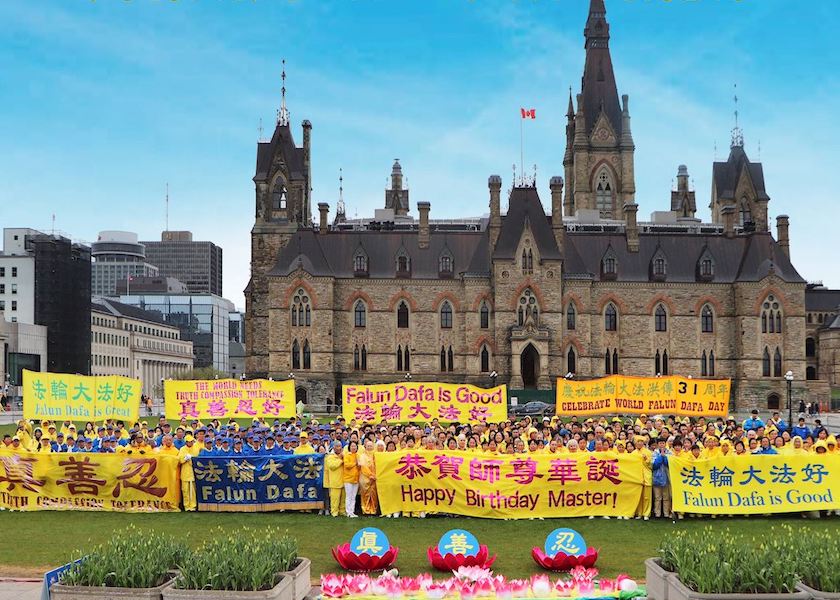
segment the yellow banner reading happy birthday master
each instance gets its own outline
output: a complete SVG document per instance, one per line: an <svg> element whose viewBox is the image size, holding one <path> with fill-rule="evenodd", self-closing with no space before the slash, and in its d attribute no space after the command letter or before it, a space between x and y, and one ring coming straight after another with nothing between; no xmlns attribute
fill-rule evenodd
<svg viewBox="0 0 840 600"><path fill-rule="evenodd" d="M190 419L269 418L290 418L296 416L294 380L277 381L261 379L248 380L221 379L217 380L165 380L165 414L170 419L186 418Z"/></svg>
<svg viewBox="0 0 840 600"><path fill-rule="evenodd" d="M376 470L377 490L382 513L413 512L445 513L488 518L536 518L595 516L633 516L641 498L643 479L643 465L640 455L603 453L525 454L519 455L427 450L376 453Z"/></svg>
<svg viewBox="0 0 840 600"><path fill-rule="evenodd" d="M114 419L135 422L138 418L142 383L138 380L119 376L84 376L23 370L23 378L24 418L37 420L48 419L57 421L68 420L91 420Z"/></svg>
<svg viewBox="0 0 840 600"><path fill-rule="evenodd" d="M178 458L171 456L83 453L57 453L41 454L0 450L0 507L12 510L28 511L45 510L92 510L139 512L179 511L180 487L178 473Z"/></svg>
<svg viewBox="0 0 840 600"><path fill-rule="evenodd" d="M372 423L427 422L436 419L442 422L477 423L482 422L499 422L507 420L507 387L503 385L488 389L462 384L405 382L377 385L343 385L343 416L348 422L354 420L358 423Z"/></svg>
<svg viewBox="0 0 840 600"><path fill-rule="evenodd" d="M790 455L732 455L697 461L669 456L669 473L672 489L673 510L677 512L712 514L757 514L840 509L840 456L824 454Z"/></svg>
<svg viewBox="0 0 840 600"><path fill-rule="evenodd" d="M575 415L580 416L604 414L662 414L695 417L714 417L727 415L730 393L730 380L691 379L678 376L640 377L615 375L592 380L557 379L556 410L558 415Z"/></svg>

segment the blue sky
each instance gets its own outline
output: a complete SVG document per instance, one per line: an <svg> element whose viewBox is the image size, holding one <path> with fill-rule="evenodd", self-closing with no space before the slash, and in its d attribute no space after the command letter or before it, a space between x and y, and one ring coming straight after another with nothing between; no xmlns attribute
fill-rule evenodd
<svg viewBox="0 0 840 600"><path fill-rule="evenodd" d="M584 56L582 35L589 0L292 0L70 0L51 2L4 1L0 4L0 225L50 228L55 213L56 228L91 242L102 229L132 229L144 239L158 239L164 224L164 188L170 182L170 229L187 229L224 247L224 293L241 307L248 276L249 233L254 211L253 175L259 119L270 129L280 100L280 59L287 59L288 104L299 144L301 120L313 122L313 203L328 202L334 212L338 191L338 170L342 167L348 215L369 215L382 204L392 159L400 157L413 201L431 201L433 219L487 213L487 176L498 172L509 187L512 165L519 157L519 107L536 107L538 119L527 126L525 162L537 166L538 186L545 205L549 176L562 173L568 87L579 88ZM636 186L641 218L668 207L669 191L679 163L687 163L697 191L701 217L707 218L712 160L726 158L733 118L733 84L737 82L747 153L764 163L771 215L790 214L793 261L804 277L840 288L837 184L829 176L839 164L840 53L835 45L840 18L833 1L806 3L784 0L607 0L612 53L620 93L628 93L636 151Z"/></svg>

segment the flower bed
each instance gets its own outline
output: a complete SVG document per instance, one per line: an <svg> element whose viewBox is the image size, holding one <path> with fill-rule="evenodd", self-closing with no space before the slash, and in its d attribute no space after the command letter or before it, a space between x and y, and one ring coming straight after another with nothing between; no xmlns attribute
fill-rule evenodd
<svg viewBox="0 0 840 600"><path fill-rule="evenodd" d="M321 589L324 596L330 598L422 598L433 600L448 598L470 600L477 598L496 598L500 600L509 600L521 598L619 598L623 600L645 596L645 592L625 576L620 575L617 579L597 579L598 570L579 567L572 570L569 577L552 581L547 575L536 575L529 579L509 580L501 575L494 575L490 570L477 567L462 567L453 572L453 576L443 580L434 580L429 573L413 577L399 577L395 570L374 579L366 575L322 575L321 580Z"/></svg>

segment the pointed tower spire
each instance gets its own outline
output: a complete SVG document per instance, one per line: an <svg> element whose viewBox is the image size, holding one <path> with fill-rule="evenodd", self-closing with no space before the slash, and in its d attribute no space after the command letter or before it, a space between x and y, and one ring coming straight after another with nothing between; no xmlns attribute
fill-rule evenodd
<svg viewBox="0 0 840 600"><path fill-rule="evenodd" d="M339 197L337 205L337 219L339 215L343 218L345 214L345 203L343 197L343 170L344 169L340 168L339 187Z"/></svg>
<svg viewBox="0 0 840 600"><path fill-rule="evenodd" d="M734 104L734 126L732 130L731 143L731 148L739 147L743 148L744 144L744 139L743 132L739 125L738 97L737 94L737 83L734 86L734 94L733 98Z"/></svg>
<svg viewBox="0 0 840 600"><path fill-rule="evenodd" d="M286 106L286 96L285 98L286 91L285 82L286 78L285 67L285 59L283 59L282 64L281 81L282 79L281 94L281 106L277 113L277 124L283 126L288 126L290 117L289 112Z"/></svg>
<svg viewBox="0 0 840 600"><path fill-rule="evenodd" d="M581 89L583 96L583 104L587 133L592 130L602 109L618 136L622 130L622 113L609 49L610 29L607 21L604 0L590 0L589 15L584 29L586 57Z"/></svg>
<svg viewBox="0 0 840 600"><path fill-rule="evenodd" d="M573 120L575 115L572 93L572 88L573 87L569 86L569 97L567 113L566 115L568 120Z"/></svg>

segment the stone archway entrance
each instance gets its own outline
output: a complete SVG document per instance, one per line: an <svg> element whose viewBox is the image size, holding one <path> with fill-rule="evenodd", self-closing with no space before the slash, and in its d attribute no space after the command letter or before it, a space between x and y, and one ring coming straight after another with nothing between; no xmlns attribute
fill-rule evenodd
<svg viewBox="0 0 840 600"><path fill-rule="evenodd" d="M538 383L540 371L540 357L539 353L533 344L528 344L522 352L520 356L520 370L524 388L529 389L535 389Z"/></svg>

